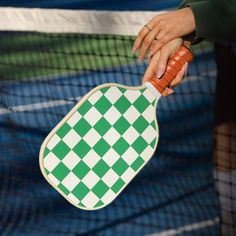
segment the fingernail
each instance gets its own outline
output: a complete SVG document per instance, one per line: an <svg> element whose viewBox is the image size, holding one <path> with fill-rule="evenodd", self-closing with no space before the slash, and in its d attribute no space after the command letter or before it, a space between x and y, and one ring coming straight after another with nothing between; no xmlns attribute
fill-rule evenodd
<svg viewBox="0 0 236 236"><path fill-rule="evenodd" d="M170 95L174 93L173 89L172 91L170 91L169 90L168 95Z"/></svg>
<svg viewBox="0 0 236 236"><path fill-rule="evenodd" d="M153 51L150 51L148 55L148 56L150 59L153 55Z"/></svg>
<svg viewBox="0 0 236 236"><path fill-rule="evenodd" d="M159 80L162 76L164 72L162 69L159 69L157 73L157 77Z"/></svg>
<svg viewBox="0 0 236 236"><path fill-rule="evenodd" d="M138 60L140 62L144 61L142 60L144 59L140 56Z"/></svg>
<svg viewBox="0 0 236 236"><path fill-rule="evenodd" d="M186 76L188 67L188 63L185 63L184 67L185 73L184 71L184 76Z"/></svg>
<svg viewBox="0 0 236 236"><path fill-rule="evenodd" d="M132 51L132 53L135 53L137 49L135 46L133 46Z"/></svg>

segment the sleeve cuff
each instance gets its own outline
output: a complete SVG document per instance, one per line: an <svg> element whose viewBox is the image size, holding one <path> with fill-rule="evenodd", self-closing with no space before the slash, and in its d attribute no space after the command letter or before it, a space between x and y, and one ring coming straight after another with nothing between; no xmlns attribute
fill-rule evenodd
<svg viewBox="0 0 236 236"><path fill-rule="evenodd" d="M201 1L199 2L189 3L188 6L191 7L192 10L194 15L196 27L196 37L197 39L201 38L214 39L215 35L217 35L217 23L216 25L217 16L216 11L211 4L207 1Z"/></svg>

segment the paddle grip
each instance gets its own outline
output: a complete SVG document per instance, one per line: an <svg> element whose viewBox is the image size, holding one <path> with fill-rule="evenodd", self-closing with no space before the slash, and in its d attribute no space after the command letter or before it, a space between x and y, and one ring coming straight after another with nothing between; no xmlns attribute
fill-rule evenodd
<svg viewBox="0 0 236 236"><path fill-rule="evenodd" d="M166 70L165 74L159 79L155 76L150 79L151 80L146 81L150 83L162 94L163 92L170 84L174 79L179 71L181 70L183 65L188 62L189 62L193 59L193 55L190 50L186 47L185 46L181 46L181 48L169 59Z"/></svg>

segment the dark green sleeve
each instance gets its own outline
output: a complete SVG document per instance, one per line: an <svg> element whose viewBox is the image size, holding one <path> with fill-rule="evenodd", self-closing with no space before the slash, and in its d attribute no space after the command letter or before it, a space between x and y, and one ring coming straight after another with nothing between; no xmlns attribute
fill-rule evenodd
<svg viewBox="0 0 236 236"><path fill-rule="evenodd" d="M190 0L182 2L182 7L187 6L191 7L194 15L196 26L196 38L203 38L213 40L225 40L229 39L232 40L236 40L236 0L195 0Z"/></svg>

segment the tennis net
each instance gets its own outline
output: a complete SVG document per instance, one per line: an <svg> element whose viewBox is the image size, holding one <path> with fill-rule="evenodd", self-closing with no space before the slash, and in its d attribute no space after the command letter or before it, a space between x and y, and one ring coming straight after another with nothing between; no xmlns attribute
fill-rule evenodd
<svg viewBox="0 0 236 236"><path fill-rule="evenodd" d="M138 56L131 53L132 45L139 28L153 16L155 12L118 12L70 11L39 9L0 9L0 95L0 130L1 134L0 149L0 189L0 229L1 235L156 235L219 235L220 208L218 195L213 176L212 137L216 68L215 69L213 46L208 43L203 43L192 48L196 58L189 67L189 72L182 84L175 89L175 93L167 98L163 98L158 105L157 113L160 130L160 141L155 155L141 172L112 204L101 210L92 212L81 211L72 206L47 184L41 175L38 163L38 154L41 143L49 132L86 93L96 86L104 83L113 82L133 86L140 85L148 62L138 62Z"/></svg>

